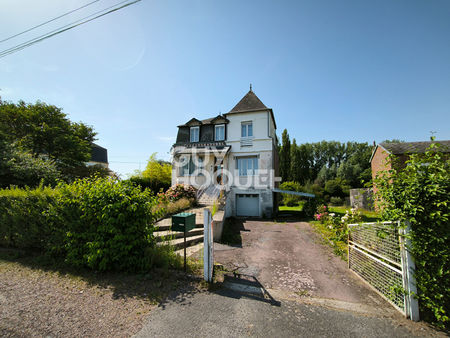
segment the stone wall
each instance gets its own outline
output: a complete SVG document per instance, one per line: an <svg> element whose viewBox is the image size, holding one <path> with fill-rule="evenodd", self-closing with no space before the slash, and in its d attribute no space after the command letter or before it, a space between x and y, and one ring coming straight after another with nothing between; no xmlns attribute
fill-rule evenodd
<svg viewBox="0 0 450 338"><path fill-rule="evenodd" d="M350 189L350 202L351 206L355 208L359 208L367 210L373 210L373 192L371 188L362 188L358 189Z"/></svg>

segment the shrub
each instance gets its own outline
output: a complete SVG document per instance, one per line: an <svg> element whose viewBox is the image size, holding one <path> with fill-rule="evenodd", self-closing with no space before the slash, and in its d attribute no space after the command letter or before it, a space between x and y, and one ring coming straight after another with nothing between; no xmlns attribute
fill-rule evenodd
<svg viewBox="0 0 450 338"><path fill-rule="evenodd" d="M286 205L287 206L295 206L299 205L299 203L303 198L300 196L298 196L290 194L282 194L282 204ZM283 190L291 191L295 191L297 192L302 191L302 186L297 182L292 181L288 181L280 184L280 189Z"/></svg>
<svg viewBox="0 0 450 338"><path fill-rule="evenodd" d="M319 202L316 198L308 198L306 202L303 206L302 212L303 212L306 217L311 218L313 217L317 209Z"/></svg>
<svg viewBox="0 0 450 338"><path fill-rule="evenodd" d="M153 206L158 202L149 190L143 191L129 183L106 178L98 178L96 179L80 179L69 185L65 184L58 186L60 193L57 198L55 218L57 224L64 225L60 228L66 233L63 243L64 247L54 248L59 251L65 250L66 260L69 264L76 266L83 266L102 271L107 270L129 270L137 271L147 269L145 257L146 249L154 244L152 240L153 223L158 215L151 212Z"/></svg>
<svg viewBox="0 0 450 338"><path fill-rule="evenodd" d="M58 192L50 188L41 186L35 189L23 189L15 188L0 190L0 246L27 249L33 249L44 250L48 249L50 244L55 242L54 238L55 234L48 220L48 214L50 206L54 203Z"/></svg>
<svg viewBox="0 0 450 338"><path fill-rule="evenodd" d="M178 184L176 185L171 187L167 190L166 195L169 199L169 200L174 201L178 200L182 198L193 199L195 200L196 198L197 193L197 189L189 185Z"/></svg>
<svg viewBox="0 0 450 338"><path fill-rule="evenodd" d="M330 198L330 203L335 206L342 206L344 203L343 199L340 197L334 197L334 196Z"/></svg>
<svg viewBox="0 0 450 338"><path fill-rule="evenodd" d="M190 200L186 198L182 198L178 200L173 202L167 201L167 199L163 198L159 200L158 204L153 207L152 210L154 212L158 212L159 217L166 217L170 215L178 213L189 208L193 206L194 202L193 198Z"/></svg>
<svg viewBox="0 0 450 338"><path fill-rule="evenodd" d="M381 210L384 219L406 221L410 223L411 253L415 259L416 267L415 275L418 291L419 306L422 318L435 323L439 326L449 328L450 304L450 225L449 220L450 170L448 156L440 151L440 145L433 142L425 154L412 154L403 169L394 165L391 169L380 174L375 180L377 205Z"/></svg>
<svg viewBox="0 0 450 338"><path fill-rule="evenodd" d="M155 193L162 191L166 191L170 186L170 183L160 181L156 179L150 177L138 176L132 176L126 181L129 181L134 184L138 186L143 190L144 189L149 189Z"/></svg>

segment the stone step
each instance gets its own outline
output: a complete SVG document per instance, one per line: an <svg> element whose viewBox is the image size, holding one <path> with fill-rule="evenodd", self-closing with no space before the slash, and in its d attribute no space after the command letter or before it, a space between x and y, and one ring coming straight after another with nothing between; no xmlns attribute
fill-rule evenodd
<svg viewBox="0 0 450 338"><path fill-rule="evenodd" d="M184 248L184 238L179 238L174 240L158 242L159 245L168 244L174 246L175 250L176 251ZM186 239L186 245L187 247L192 246L198 243L203 242L203 234L201 235L193 236Z"/></svg>
<svg viewBox="0 0 450 338"><path fill-rule="evenodd" d="M155 229L154 233L156 237L156 233L157 233L165 231L170 231L171 229L171 224L167 224L169 225L163 225L157 226L156 231ZM203 224L197 223L194 230L190 230L193 231L196 229L203 229Z"/></svg>
<svg viewBox="0 0 450 338"><path fill-rule="evenodd" d="M203 249L204 246L203 241L201 242L189 247L187 247L186 251L186 255L187 257L191 256L199 251ZM177 255L184 256L184 249L182 248L176 251L175 252Z"/></svg>
<svg viewBox="0 0 450 338"><path fill-rule="evenodd" d="M166 240L172 240L185 237L184 236L184 234L185 233L176 231L167 230L165 231L160 231L154 232L154 235L157 242L162 242ZM203 227L201 228L197 228L187 232L186 234L186 238L192 237L194 236L203 235Z"/></svg>

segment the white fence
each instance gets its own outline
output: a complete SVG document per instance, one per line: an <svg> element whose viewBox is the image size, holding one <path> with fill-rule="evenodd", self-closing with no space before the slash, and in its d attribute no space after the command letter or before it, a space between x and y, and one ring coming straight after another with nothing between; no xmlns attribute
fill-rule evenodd
<svg viewBox="0 0 450 338"><path fill-rule="evenodd" d="M419 320L418 301L411 295L417 292L413 278L414 264L412 258L407 249L409 246L409 241L406 236L407 228L401 227L399 222L385 222L381 223L373 223L349 224L348 247L348 267L363 279L396 308L406 316L415 321Z"/></svg>

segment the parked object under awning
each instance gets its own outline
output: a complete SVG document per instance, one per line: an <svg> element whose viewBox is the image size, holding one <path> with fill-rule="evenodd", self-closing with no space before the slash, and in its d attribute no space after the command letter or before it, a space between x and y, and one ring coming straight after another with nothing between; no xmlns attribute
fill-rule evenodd
<svg viewBox="0 0 450 338"><path fill-rule="evenodd" d="M288 194L300 196L307 197L315 198L315 195L313 194L301 192L292 191L277 189L275 188L271 191L278 193Z"/></svg>

